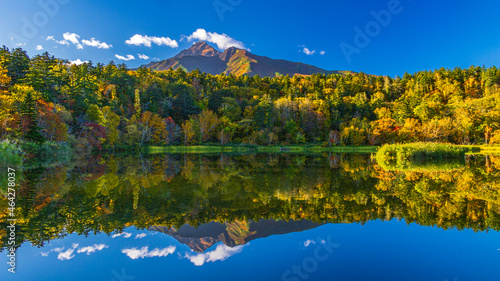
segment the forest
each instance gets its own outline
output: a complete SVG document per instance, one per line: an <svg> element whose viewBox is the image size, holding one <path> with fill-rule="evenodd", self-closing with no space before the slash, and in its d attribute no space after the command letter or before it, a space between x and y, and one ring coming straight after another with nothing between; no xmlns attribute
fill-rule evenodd
<svg viewBox="0 0 500 281"><path fill-rule="evenodd" d="M495 67L488 68L473 66L467 69L441 69L410 74L406 73L401 77L376 76L362 73L301 76L277 76L272 78L255 76L211 75L196 70L189 73L180 68L176 70L155 71L145 68L132 69L111 62L107 65L91 62L75 65L46 53L31 57L21 48L10 50L4 46L0 51L0 138L3 144L30 144L34 146L44 144L66 145L82 154L91 150L115 150L154 146L211 144L209 145L281 145L314 144L324 146L376 146L388 143L431 142L446 142L456 144L500 144L500 70Z"/></svg>

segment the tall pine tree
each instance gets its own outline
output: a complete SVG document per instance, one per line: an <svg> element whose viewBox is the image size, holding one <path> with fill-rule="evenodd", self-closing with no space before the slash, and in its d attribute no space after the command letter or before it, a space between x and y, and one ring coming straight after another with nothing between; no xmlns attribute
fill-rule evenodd
<svg viewBox="0 0 500 281"><path fill-rule="evenodd" d="M30 141L38 144L42 144L45 140L43 136L41 135L39 131L41 128L37 126L37 113L35 103L35 101L32 96L31 92L28 92L25 98L21 108L22 112L25 131L23 138L27 141Z"/></svg>

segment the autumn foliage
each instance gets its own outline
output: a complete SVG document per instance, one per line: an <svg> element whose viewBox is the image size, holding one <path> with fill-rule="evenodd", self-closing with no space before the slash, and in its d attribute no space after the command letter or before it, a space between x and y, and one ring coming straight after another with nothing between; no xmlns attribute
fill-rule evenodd
<svg viewBox="0 0 500 281"><path fill-rule="evenodd" d="M475 67L424 71L399 77L375 76L362 73L300 76L280 76L271 77L224 75L212 75L196 70L188 73L183 70L154 71L144 68L129 70L124 65L87 63L74 65L45 53L30 58L21 48L10 50L4 47L0 52L0 139L45 141L80 143L98 149L130 148L154 145L243 144L271 145L317 143L325 146L346 145L382 145L387 143L430 142L447 142L457 144L498 144L500 137L500 70L496 68Z"/></svg>

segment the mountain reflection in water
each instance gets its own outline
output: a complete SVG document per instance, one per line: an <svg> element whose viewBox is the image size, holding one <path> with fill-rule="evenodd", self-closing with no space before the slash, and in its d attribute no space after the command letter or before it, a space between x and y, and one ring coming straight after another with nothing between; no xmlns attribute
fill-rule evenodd
<svg viewBox="0 0 500 281"><path fill-rule="evenodd" d="M308 230L322 225L305 220L297 221L284 221L264 220L255 221L238 221L223 223L211 222L195 227L188 225L184 225L178 229L159 226L150 227L148 230L162 232L174 238L181 243L185 244L192 250L196 252L201 253L205 251L217 243L222 242L227 246L232 247L243 245L255 239L267 237L271 235L277 235Z"/></svg>

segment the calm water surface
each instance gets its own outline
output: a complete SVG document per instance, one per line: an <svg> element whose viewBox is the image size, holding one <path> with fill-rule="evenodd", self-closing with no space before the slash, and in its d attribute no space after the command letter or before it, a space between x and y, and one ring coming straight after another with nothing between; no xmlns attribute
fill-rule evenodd
<svg viewBox="0 0 500 281"><path fill-rule="evenodd" d="M3 268L0 272L0 280L301 280L449 280L500 280L500 156L476 156L459 163L425 163L399 170L383 169L368 154L258 154L254 155L197 155L97 156L91 159L80 159L70 164L45 168L24 170L19 174L16 207L17 231L16 274L7 272L8 250L0 252ZM2 210L0 218L0 236L5 246L7 242L7 212ZM2 197L1 208L7 210L8 199Z"/></svg>

